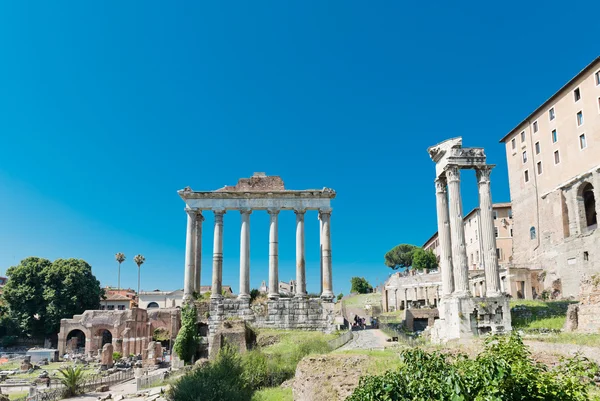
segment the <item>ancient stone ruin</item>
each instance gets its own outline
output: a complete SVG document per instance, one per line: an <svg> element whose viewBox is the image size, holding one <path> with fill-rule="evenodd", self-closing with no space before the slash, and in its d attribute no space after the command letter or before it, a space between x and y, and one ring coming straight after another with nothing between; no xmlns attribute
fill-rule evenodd
<svg viewBox="0 0 600 401"><path fill-rule="evenodd" d="M484 148L462 148L462 138L458 137L444 141L428 149L431 158L436 164L436 200L440 249L440 266L442 281L442 297L439 308L440 318L435 323L431 333L432 341L439 342L481 334L510 331L511 325L510 310L508 297L500 291L500 281L493 221L490 176L493 165L487 164ZM481 217L481 231L485 280L485 297L473 297L470 291L460 186L460 169L474 169L477 177Z"/></svg>
<svg viewBox="0 0 600 401"><path fill-rule="evenodd" d="M331 247L330 231L331 201L336 196L335 191L327 188L320 190L288 190L279 176L267 176L263 173L256 173L250 178L242 179L234 186L227 186L215 191L194 191L188 187L177 192L186 203L187 223L184 292L185 302L193 302L193 293L200 293L203 212L210 211L214 214L214 231L211 298L208 324L209 328L209 343L220 325L226 318L241 318L256 327L319 330L329 332L334 331ZM264 306L252 308L250 304L250 214L255 211L266 211L270 217L269 242L269 273L268 300ZM240 287L237 299L227 299L222 296L223 240L223 216L228 211L239 211L241 216L240 259ZM296 281L295 296L291 298L281 298L279 291L278 264L278 214L283 211L293 211L296 216ZM320 223L321 273L321 286L320 299L307 298L305 266L305 240L304 227L305 215L311 211L317 212Z"/></svg>
<svg viewBox="0 0 600 401"><path fill-rule="evenodd" d="M600 330L600 275L596 275L591 277L588 276L583 278L580 285L579 303L575 304L569 305L567 312L567 317L564 329L565 331L585 333L598 333Z"/></svg>

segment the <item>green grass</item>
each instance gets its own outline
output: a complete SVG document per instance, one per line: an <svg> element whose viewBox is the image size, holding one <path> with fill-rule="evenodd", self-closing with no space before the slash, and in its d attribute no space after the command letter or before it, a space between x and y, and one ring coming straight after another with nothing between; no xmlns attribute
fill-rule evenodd
<svg viewBox="0 0 600 401"><path fill-rule="evenodd" d="M381 305L382 295L378 293L371 293L369 294L360 294L354 295L343 300L343 303L348 307L357 307L364 308L366 304L375 305Z"/></svg>
<svg viewBox="0 0 600 401"><path fill-rule="evenodd" d="M534 300L514 300L510 302L511 309L512 325L515 329L527 330L534 329L532 330L544 329L559 330L564 326L566 319L566 313L568 306L574 301L551 301L547 302Z"/></svg>
<svg viewBox="0 0 600 401"><path fill-rule="evenodd" d="M266 388L258 391L253 394L251 401L293 401L292 388L287 388L276 387L274 388Z"/></svg>
<svg viewBox="0 0 600 401"><path fill-rule="evenodd" d="M297 349L298 344L306 342L319 340L328 341L333 339L339 336L339 333L331 334L326 334L321 332L315 331L289 330L263 329L258 330L257 341L260 343L263 337L271 336L276 337L278 341L274 344L263 348L262 351L267 354L276 354L287 355L292 353Z"/></svg>
<svg viewBox="0 0 600 401"><path fill-rule="evenodd" d="M72 362L52 362L47 365L41 366L39 370L34 370L33 373L22 372L10 376L10 378L21 379L33 379L37 378L42 371L47 371L52 378L52 373L63 367L72 365ZM0 365L0 370L15 370L20 368L22 362L13 362L5 363ZM84 376L96 374L96 371L90 366L83 366L83 372Z"/></svg>
<svg viewBox="0 0 600 401"><path fill-rule="evenodd" d="M554 334L546 335L538 335L540 336L532 335L526 338L542 342L555 343L573 344L577 345L595 347L600 347L600 334L592 334L576 333L563 332Z"/></svg>
<svg viewBox="0 0 600 401"><path fill-rule="evenodd" d="M9 400L13 400L27 396L29 392L27 391L21 391L17 392L14 392L6 394L7 395L8 395Z"/></svg>

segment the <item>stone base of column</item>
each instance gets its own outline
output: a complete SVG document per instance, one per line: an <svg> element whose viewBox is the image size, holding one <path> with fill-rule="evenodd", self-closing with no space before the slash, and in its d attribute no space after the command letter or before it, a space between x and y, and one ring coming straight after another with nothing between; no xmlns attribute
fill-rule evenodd
<svg viewBox="0 0 600 401"><path fill-rule="evenodd" d="M237 298L241 300L247 300L251 298L249 294L239 294Z"/></svg>
<svg viewBox="0 0 600 401"><path fill-rule="evenodd" d="M213 299L223 299L223 295L221 294L214 294L212 292L210 298Z"/></svg>
<svg viewBox="0 0 600 401"><path fill-rule="evenodd" d="M321 295L320 297L321 299L331 301L336 296L330 291L324 291Z"/></svg>
<svg viewBox="0 0 600 401"><path fill-rule="evenodd" d="M275 300L279 299L280 298L280 294L276 293L270 293L267 295L268 299Z"/></svg>
<svg viewBox="0 0 600 401"><path fill-rule="evenodd" d="M306 293L298 294L297 292L294 296L294 298L298 298L303 299L308 298L308 294Z"/></svg>

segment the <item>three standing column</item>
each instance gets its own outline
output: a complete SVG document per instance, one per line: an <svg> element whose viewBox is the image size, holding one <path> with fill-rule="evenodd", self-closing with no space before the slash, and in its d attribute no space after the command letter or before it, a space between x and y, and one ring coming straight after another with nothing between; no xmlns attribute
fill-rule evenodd
<svg viewBox="0 0 600 401"><path fill-rule="evenodd" d="M192 209L185 209L187 216L186 249L184 283L184 300L191 300L194 288L195 262L195 242L197 211Z"/></svg>
<svg viewBox="0 0 600 401"><path fill-rule="evenodd" d="M454 282L452 268L452 249L449 216L447 190L447 183L445 177L440 177L435 180L436 190L436 199L438 227L438 237L440 244L440 267L442 279L442 293L444 297L450 296L454 290Z"/></svg>
<svg viewBox="0 0 600 401"><path fill-rule="evenodd" d="M278 219L279 209L269 209L268 211L270 218L269 241L269 286L268 299L278 299L279 297L278 259Z"/></svg>
<svg viewBox="0 0 600 401"><path fill-rule="evenodd" d="M467 259L463 221L462 204L460 189L460 169L455 165L449 165L446 169L446 175L448 187L449 218L452 249L452 263L454 275L454 295L460 297L470 296Z"/></svg>
<svg viewBox="0 0 600 401"><path fill-rule="evenodd" d="M331 247L331 234L330 227L331 209L322 209L319 213L321 224L321 244L322 280L322 291L321 298L328 300L332 300L334 296L332 288L332 270Z"/></svg>
<svg viewBox="0 0 600 401"><path fill-rule="evenodd" d="M476 169L479 193L481 231L486 289L486 293L488 297L493 297L501 295L498 263L496 249L496 240L494 230L490 182L491 166L487 166Z"/></svg>
<svg viewBox="0 0 600 401"><path fill-rule="evenodd" d="M240 209L241 217L240 253L240 288L238 298L241 299L250 299L250 286L249 282L250 268L250 219L251 209Z"/></svg>
<svg viewBox="0 0 600 401"><path fill-rule="evenodd" d="M225 209L214 209L214 231L213 254L213 262L212 283L211 298L216 299L222 298L222 276L223 254L223 216L225 213Z"/></svg>
<svg viewBox="0 0 600 401"><path fill-rule="evenodd" d="M295 297L303 298L307 296L306 290L305 269L305 246L304 223L305 209L295 209L294 212L296 215L296 292Z"/></svg>

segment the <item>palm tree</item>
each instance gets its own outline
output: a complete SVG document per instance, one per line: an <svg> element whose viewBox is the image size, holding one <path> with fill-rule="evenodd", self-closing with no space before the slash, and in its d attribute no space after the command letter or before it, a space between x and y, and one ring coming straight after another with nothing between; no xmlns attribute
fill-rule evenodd
<svg viewBox="0 0 600 401"><path fill-rule="evenodd" d="M59 379L61 383L65 386L65 396L69 397L77 395L81 392L81 386L83 383L84 377L84 373L81 366L75 367L70 366L64 369L59 369L58 372L60 375Z"/></svg>
<svg viewBox="0 0 600 401"><path fill-rule="evenodd" d="M138 295L138 299L139 301L140 283L140 269L141 265L145 262L145 258L143 255L139 254L134 257L134 262L137 264L138 268L138 287L137 291Z"/></svg>
<svg viewBox="0 0 600 401"><path fill-rule="evenodd" d="M119 266L118 271L118 290L120 290L120 267L122 262L125 261L126 257L125 254L119 252L115 254L115 258L118 263Z"/></svg>

